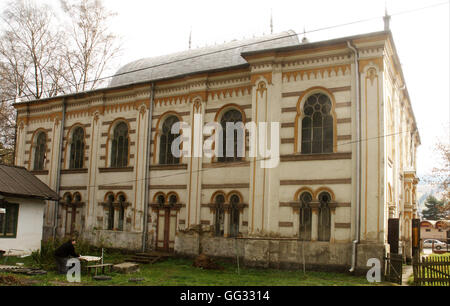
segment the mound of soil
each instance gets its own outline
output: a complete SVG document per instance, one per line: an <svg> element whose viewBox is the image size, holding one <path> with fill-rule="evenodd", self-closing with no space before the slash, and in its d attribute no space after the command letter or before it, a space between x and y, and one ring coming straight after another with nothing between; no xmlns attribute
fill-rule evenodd
<svg viewBox="0 0 450 306"><path fill-rule="evenodd" d="M0 275L0 285L21 285L21 281L17 278L15 276L9 275Z"/></svg>
<svg viewBox="0 0 450 306"><path fill-rule="evenodd" d="M211 260L212 259L202 253L196 258L193 264L194 267L203 268L201 269L218 270L223 270L224 268Z"/></svg>

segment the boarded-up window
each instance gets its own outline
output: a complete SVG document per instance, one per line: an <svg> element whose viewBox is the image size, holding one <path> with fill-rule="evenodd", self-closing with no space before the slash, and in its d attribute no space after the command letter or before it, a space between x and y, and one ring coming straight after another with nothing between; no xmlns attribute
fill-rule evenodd
<svg viewBox="0 0 450 306"><path fill-rule="evenodd" d="M307 192L303 192L300 197L300 220L299 225L300 223L299 236L300 240L310 241L311 239L311 227L312 213L310 205L312 198L311 194Z"/></svg>
<svg viewBox="0 0 450 306"><path fill-rule="evenodd" d="M69 167L72 169L78 169L83 168L84 152L84 132L83 128L79 127L76 127L72 135L72 141L70 149L70 163Z"/></svg>
<svg viewBox="0 0 450 306"><path fill-rule="evenodd" d="M224 235L224 206L225 198L224 196L220 194L215 197L215 236L219 237L223 237Z"/></svg>
<svg viewBox="0 0 450 306"><path fill-rule="evenodd" d="M241 112L235 109L233 109L224 113L221 120L221 124L222 128L219 139L220 139L218 159L219 162L229 162L241 160L243 156L244 136L244 126L242 120L242 116ZM227 129L227 123L229 124Z"/></svg>
<svg viewBox="0 0 450 306"><path fill-rule="evenodd" d="M160 154L159 156L160 164L178 164L180 160L180 157L175 157L172 151L172 145L174 141L180 134L172 134L171 131L173 125L180 120L175 116L169 116L164 122L160 139ZM180 154L175 154L178 155Z"/></svg>
<svg viewBox="0 0 450 306"><path fill-rule="evenodd" d="M319 153L329 153L333 152L333 118L331 114L332 104L330 98L326 95L319 93L310 96L306 101L303 109L302 130L301 152L304 154Z"/></svg>
<svg viewBox="0 0 450 306"><path fill-rule="evenodd" d="M46 146L47 138L45 132L40 132L42 133L39 133L37 138L36 143L34 158L34 170L43 170L44 168L44 164L46 156Z"/></svg>
<svg viewBox="0 0 450 306"><path fill-rule="evenodd" d="M0 204L0 208L5 209L5 213L0 213L0 238L15 238L17 234L18 216L19 208L18 204L4 203Z"/></svg>
<svg viewBox="0 0 450 306"><path fill-rule="evenodd" d="M232 195L230 198L230 224L229 237L237 237L239 233L239 219L240 211L238 206L240 202L240 197L236 195Z"/></svg>
<svg viewBox="0 0 450 306"><path fill-rule="evenodd" d="M128 152L129 148L128 137L128 127L126 123L122 122L115 127L112 141L111 156L111 167L126 167L128 164Z"/></svg>
<svg viewBox="0 0 450 306"><path fill-rule="evenodd" d="M331 198L330 194L326 192L323 192L319 194L320 207L319 205L319 211L318 234L318 240L321 241L328 241L330 240L331 228L331 213L329 205Z"/></svg>

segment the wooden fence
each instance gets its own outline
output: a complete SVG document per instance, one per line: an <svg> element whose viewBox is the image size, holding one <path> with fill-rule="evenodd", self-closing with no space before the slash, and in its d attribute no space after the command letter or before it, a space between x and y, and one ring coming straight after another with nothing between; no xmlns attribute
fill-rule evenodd
<svg viewBox="0 0 450 306"><path fill-rule="evenodd" d="M432 256L428 257L422 257L422 260L413 262L414 282L415 286L450 286L450 256Z"/></svg>

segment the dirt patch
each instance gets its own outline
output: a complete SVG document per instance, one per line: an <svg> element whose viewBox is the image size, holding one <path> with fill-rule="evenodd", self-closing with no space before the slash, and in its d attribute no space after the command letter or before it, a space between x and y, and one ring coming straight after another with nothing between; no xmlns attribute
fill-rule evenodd
<svg viewBox="0 0 450 306"><path fill-rule="evenodd" d="M209 257L204 254L199 254L201 255L197 256L193 264L194 267L211 270L223 270L224 268L213 261L212 261L210 257Z"/></svg>
<svg viewBox="0 0 450 306"><path fill-rule="evenodd" d="M22 282L16 277L12 275L0 275L0 284L3 285L22 285Z"/></svg>

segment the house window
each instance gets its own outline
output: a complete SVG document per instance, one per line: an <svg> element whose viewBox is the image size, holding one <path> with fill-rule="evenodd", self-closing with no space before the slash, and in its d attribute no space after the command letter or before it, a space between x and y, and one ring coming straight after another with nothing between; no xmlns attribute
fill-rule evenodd
<svg viewBox="0 0 450 306"><path fill-rule="evenodd" d="M42 132L38 134L38 135L36 143L34 159L34 170L43 170L44 168L44 164L46 156L46 141L47 143L46 134Z"/></svg>
<svg viewBox="0 0 450 306"><path fill-rule="evenodd" d="M128 165L128 151L129 147L128 138L128 127L125 122L121 122L115 127L113 136L111 154L111 167L118 167L116 168L125 167Z"/></svg>
<svg viewBox="0 0 450 306"><path fill-rule="evenodd" d="M299 221L300 227L299 236L300 240L309 241L311 240L311 229L312 211L310 205L311 200L312 202L312 197L310 193L306 192L305 192L301 194L300 199L300 223Z"/></svg>
<svg viewBox="0 0 450 306"><path fill-rule="evenodd" d="M119 206L119 211L118 226L118 230L123 231L124 227L125 206L126 199L124 195L122 194L118 196Z"/></svg>
<svg viewBox="0 0 450 306"><path fill-rule="evenodd" d="M240 201L240 197L236 195L232 195L230 198L230 226L229 237L237 237L239 233L239 219L240 211L238 206Z"/></svg>
<svg viewBox="0 0 450 306"><path fill-rule="evenodd" d="M330 99L328 96L321 93L317 93L312 95L306 100L303 111L304 116L302 120L302 134L301 151L304 154L319 153L329 153L333 152L333 118L331 114L332 104Z"/></svg>
<svg viewBox="0 0 450 306"><path fill-rule="evenodd" d="M78 169L83 168L84 152L84 132L83 128L80 127L76 127L72 135L72 141L70 149L70 166L69 164L70 169Z"/></svg>
<svg viewBox="0 0 450 306"><path fill-rule="evenodd" d="M331 200L331 196L326 192L322 192L319 196L319 200L320 204L319 209L318 235L318 240L321 241L328 241L330 240L331 228L331 214L329 204Z"/></svg>
<svg viewBox="0 0 450 306"><path fill-rule="evenodd" d="M169 116L165 121L162 127L162 133L160 139L160 154L159 156L160 164L178 164L180 160L179 157L174 156L171 148L173 142L180 134L172 134L171 131L173 125L180 120L175 116Z"/></svg>
<svg viewBox="0 0 450 306"><path fill-rule="evenodd" d="M244 136L244 127L242 121L242 116L241 112L235 109L233 109L224 113L222 117L221 122L222 129L220 137L221 144L219 144L219 153L218 162L229 162L241 160L243 156ZM227 132L227 123L234 123L234 128L231 124ZM228 152L226 151L228 146Z"/></svg>
<svg viewBox="0 0 450 306"><path fill-rule="evenodd" d="M178 201L178 197L174 194L173 194L169 196L169 205L171 206L175 205Z"/></svg>
<svg viewBox="0 0 450 306"><path fill-rule="evenodd" d="M215 197L215 236L218 237L223 237L224 235L224 209L225 197L221 194L220 194Z"/></svg>
<svg viewBox="0 0 450 306"><path fill-rule="evenodd" d="M114 196L113 194L109 194L107 198L107 208L108 212L107 229L109 230L113 230L114 228L114 216L115 212L114 207Z"/></svg>
<svg viewBox="0 0 450 306"><path fill-rule="evenodd" d="M165 202L165 198L164 195L159 195L157 198L157 203L160 204L158 205L162 207L163 206Z"/></svg>
<svg viewBox="0 0 450 306"><path fill-rule="evenodd" d="M0 238L15 238L17 234L18 214L19 208L19 204L2 203L4 204L0 204L0 208L5 208L5 213L0 214Z"/></svg>

